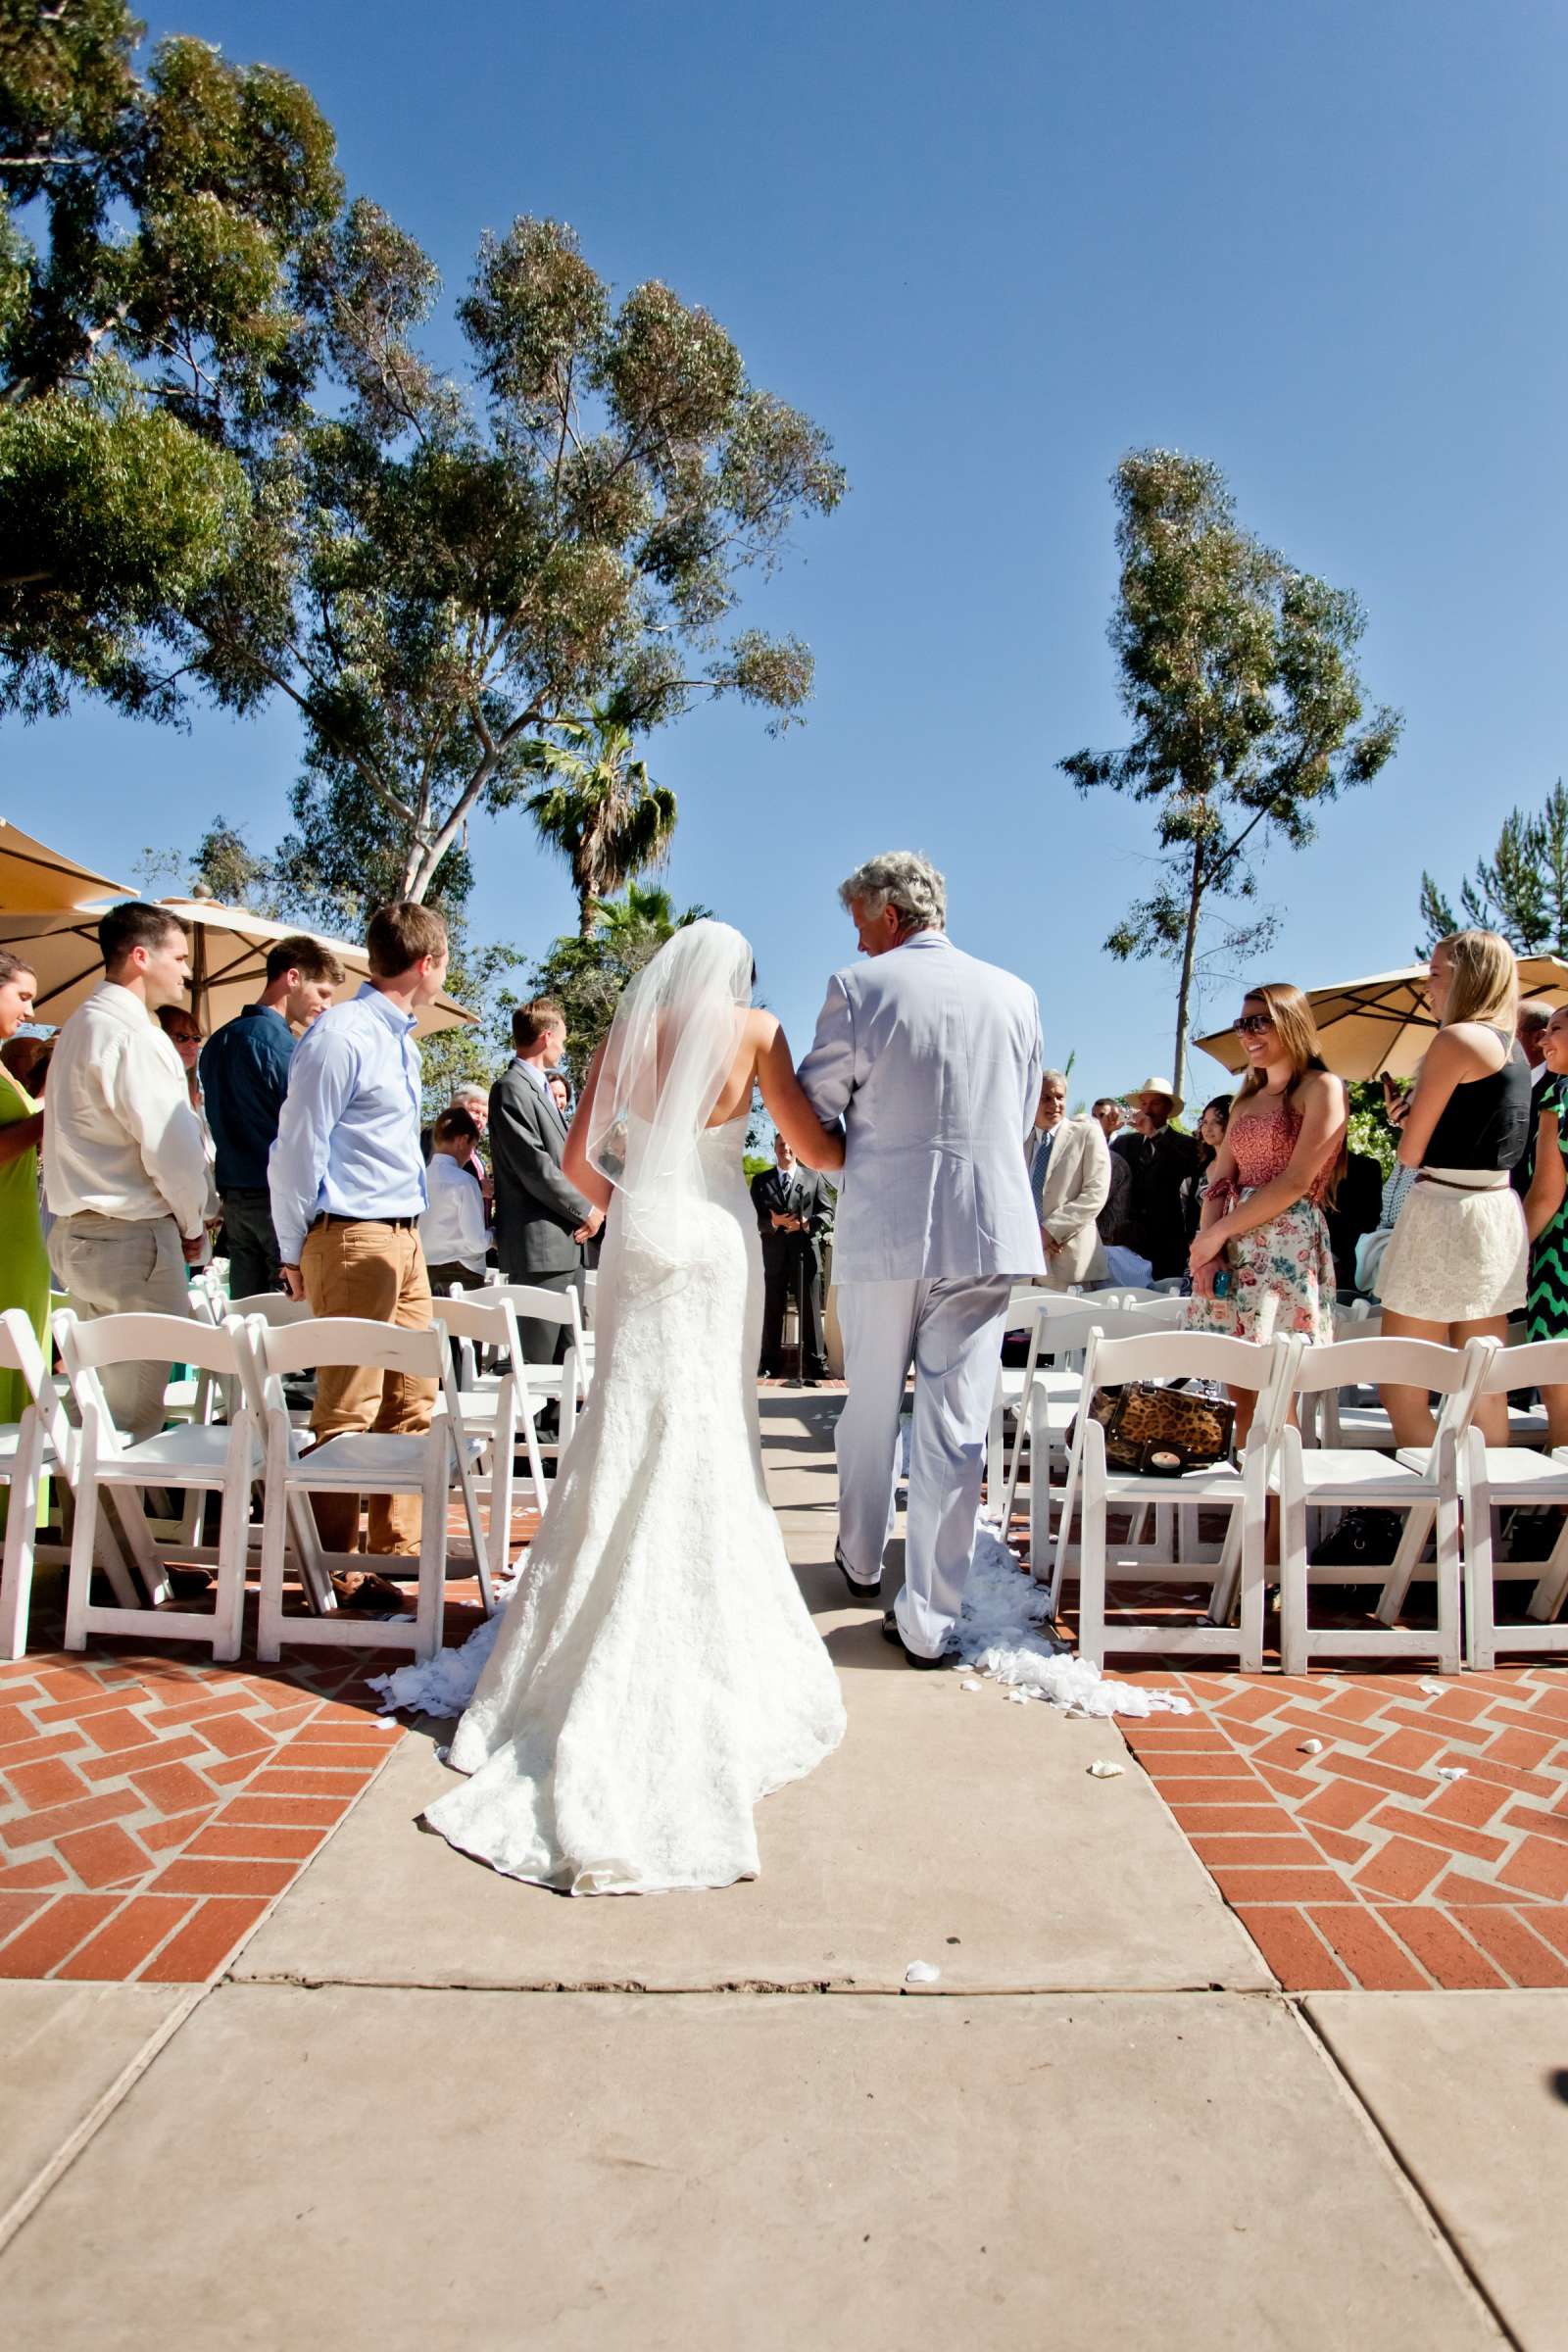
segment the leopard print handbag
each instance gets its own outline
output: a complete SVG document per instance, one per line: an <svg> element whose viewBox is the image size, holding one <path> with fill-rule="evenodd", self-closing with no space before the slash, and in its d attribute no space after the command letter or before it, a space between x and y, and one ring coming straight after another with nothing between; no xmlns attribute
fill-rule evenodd
<svg viewBox="0 0 1568 2352"><path fill-rule="evenodd" d="M1091 1415L1104 1429L1107 1465L1129 1473L1179 1476L1185 1472L1215 1467L1230 1456L1236 1409L1230 1401L1152 1382L1132 1382L1118 1388L1097 1390L1089 1407ZM1069 1446L1076 1436L1076 1419L1069 1437Z"/></svg>

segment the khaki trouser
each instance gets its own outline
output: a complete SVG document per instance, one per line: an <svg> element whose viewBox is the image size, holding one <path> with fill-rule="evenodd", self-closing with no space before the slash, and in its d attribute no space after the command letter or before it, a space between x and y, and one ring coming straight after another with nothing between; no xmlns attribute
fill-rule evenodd
<svg viewBox="0 0 1568 2352"><path fill-rule="evenodd" d="M309 1303L317 1316L357 1316L410 1328L428 1328L432 1321L431 1295L416 1229L368 1221L317 1224L302 1246L301 1271ZM349 1431L418 1435L429 1428L437 1384L368 1367L319 1367L312 1427L318 1443ZM422 1506L416 1495L371 1495L368 1506L368 1550L379 1554L418 1554ZM358 1548L360 1497L354 1494L317 1494L313 1501L323 1549L345 1553Z"/></svg>
<svg viewBox="0 0 1568 2352"><path fill-rule="evenodd" d="M49 1250L73 1308L82 1320L122 1312L148 1312L190 1317L186 1267L178 1229L172 1216L141 1221L119 1220L96 1212L80 1212L60 1217L51 1230ZM162 1430L170 1364L132 1364L107 1367L100 1376L108 1403L122 1436L139 1443Z"/></svg>

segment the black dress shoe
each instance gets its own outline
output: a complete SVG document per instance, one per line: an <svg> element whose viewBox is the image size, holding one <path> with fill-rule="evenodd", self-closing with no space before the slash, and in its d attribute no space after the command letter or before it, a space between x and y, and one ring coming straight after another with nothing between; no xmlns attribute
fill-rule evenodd
<svg viewBox="0 0 1568 2352"><path fill-rule="evenodd" d="M884 1640L902 1649L906 1664L917 1670L934 1670L944 1668L947 1662L946 1652L932 1658L912 1651L904 1641L898 1627L895 1610L889 1610L883 1615L882 1632Z"/></svg>
<svg viewBox="0 0 1568 2352"><path fill-rule="evenodd" d="M843 1577L852 1599L863 1603L871 1603L879 1597L881 1587L880 1574L874 1582L864 1582L854 1576L844 1556L841 1545L835 1544L834 1563Z"/></svg>

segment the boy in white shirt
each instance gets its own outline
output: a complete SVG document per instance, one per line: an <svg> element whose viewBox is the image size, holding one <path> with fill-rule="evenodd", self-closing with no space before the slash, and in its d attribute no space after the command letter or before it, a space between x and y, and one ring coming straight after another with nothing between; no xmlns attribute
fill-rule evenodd
<svg viewBox="0 0 1568 2352"><path fill-rule="evenodd" d="M455 1286L465 1289L483 1287L491 1236L487 1228L483 1190L473 1165L480 1134L477 1122L467 1109L456 1104L439 1114L432 1132L432 1152L426 1174L430 1203L419 1221L419 1235L433 1297L438 1299Z"/></svg>

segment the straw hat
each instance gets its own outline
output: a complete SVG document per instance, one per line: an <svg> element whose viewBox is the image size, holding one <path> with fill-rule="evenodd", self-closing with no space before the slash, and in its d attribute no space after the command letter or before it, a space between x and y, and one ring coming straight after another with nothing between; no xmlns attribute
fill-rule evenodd
<svg viewBox="0 0 1568 2352"><path fill-rule="evenodd" d="M1143 1096L1152 1094L1164 1097L1170 1102L1170 1116L1178 1115L1184 1106L1184 1099L1176 1093L1170 1080L1157 1076L1152 1076L1145 1079L1140 1086L1128 1092L1123 1101L1129 1103L1136 1103Z"/></svg>

